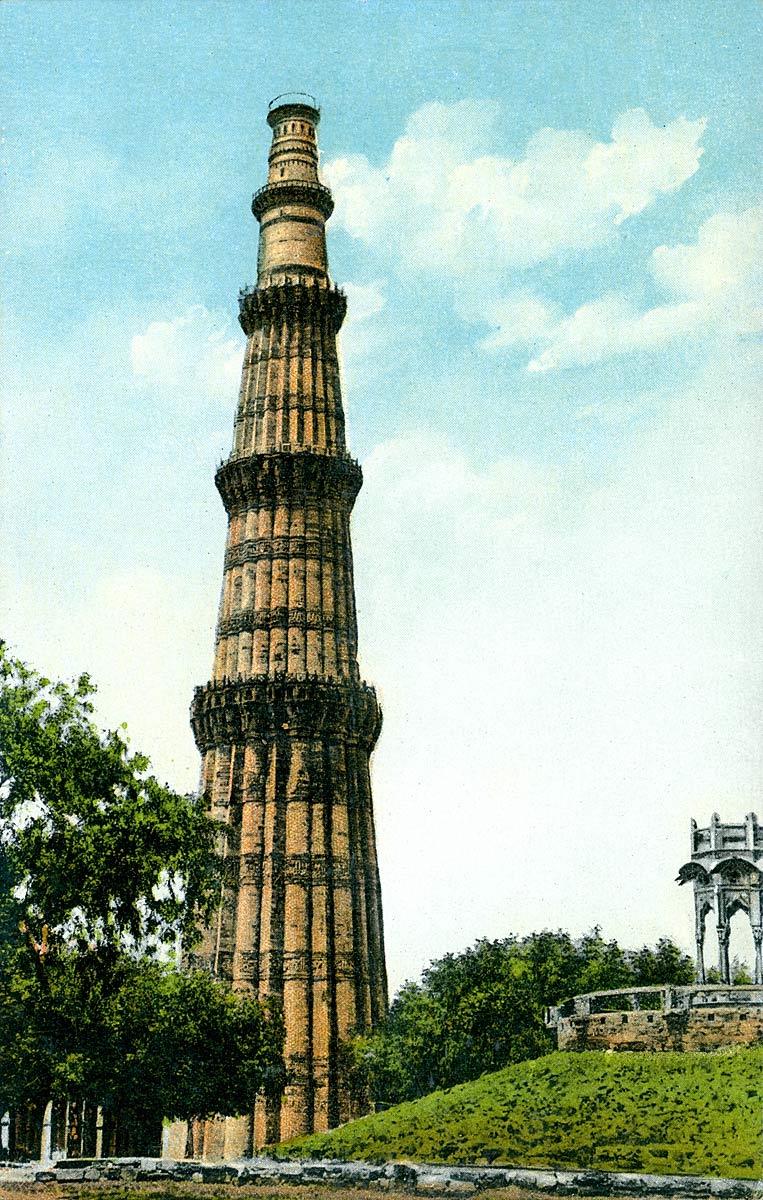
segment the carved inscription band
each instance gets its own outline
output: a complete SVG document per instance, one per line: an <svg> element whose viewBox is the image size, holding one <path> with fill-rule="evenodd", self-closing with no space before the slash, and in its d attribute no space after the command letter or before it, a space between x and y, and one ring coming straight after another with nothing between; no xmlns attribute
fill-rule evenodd
<svg viewBox="0 0 763 1200"><path fill-rule="evenodd" d="M290 629L312 630L322 632L334 632L337 627L336 615L324 616L321 610L311 609L278 607L270 609L236 613L218 623L217 641L229 636L257 630Z"/></svg>
<svg viewBox="0 0 763 1200"><path fill-rule="evenodd" d="M333 530L331 533L317 534L312 536L298 534L276 537L260 537L247 539L228 547L225 557L225 569L277 558L317 559L325 563L333 563L336 559Z"/></svg>

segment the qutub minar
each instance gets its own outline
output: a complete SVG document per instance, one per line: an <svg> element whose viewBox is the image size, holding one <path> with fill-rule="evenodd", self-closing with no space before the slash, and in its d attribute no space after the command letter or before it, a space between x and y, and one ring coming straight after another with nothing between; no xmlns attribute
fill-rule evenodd
<svg viewBox="0 0 763 1200"><path fill-rule="evenodd" d="M375 691L360 679L349 516L363 479L359 465L347 454L336 341L346 310L345 296L332 284L327 265L325 223L334 208L331 193L319 180L316 130L320 112L311 97L291 94L272 101L267 118L273 132L267 183L253 197L252 210L260 225L257 286L240 295L240 322L247 340L231 455L214 477L229 520L212 681L194 692L191 724L203 759L202 778L213 816L230 826L228 875L216 920L207 931L199 955L203 964L238 990L283 1001L287 1082L281 1101L260 1101L251 1117L226 1122L206 1151L229 1156L305 1131L323 1130L355 1116L342 1066L341 1045L355 1030L371 1030L387 1011L387 992L381 902L368 762L382 723Z"/></svg>

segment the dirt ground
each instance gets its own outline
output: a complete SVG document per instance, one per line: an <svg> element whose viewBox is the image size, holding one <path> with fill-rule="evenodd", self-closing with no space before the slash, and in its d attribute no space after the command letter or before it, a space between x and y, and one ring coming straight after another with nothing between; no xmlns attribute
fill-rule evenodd
<svg viewBox="0 0 763 1200"><path fill-rule="evenodd" d="M362 1189L314 1184L286 1185L256 1185L181 1183L131 1183L104 1182L88 1184L60 1184L31 1183L14 1185L0 1184L0 1200L19 1200L23 1197L43 1197L47 1200L154 1200L234 1200L308 1200L380 1200L385 1195L404 1197L407 1193L395 1190L388 1193L380 1189ZM523 1188L510 1187L490 1190L484 1194L487 1200L549 1200L549 1194ZM618 1196L616 1200L651 1200L648 1194L642 1194L638 1198ZM433 1197L437 1194L427 1190L427 1194ZM445 1198L449 1194L444 1191L440 1195ZM450 1197L458 1195L452 1191ZM597 1200L607 1200L606 1196Z"/></svg>

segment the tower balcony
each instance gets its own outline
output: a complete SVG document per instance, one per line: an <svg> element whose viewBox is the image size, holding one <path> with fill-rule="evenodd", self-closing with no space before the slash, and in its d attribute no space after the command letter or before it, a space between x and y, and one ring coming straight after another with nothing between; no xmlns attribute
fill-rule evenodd
<svg viewBox="0 0 763 1200"><path fill-rule="evenodd" d="M219 465L214 481L228 514L257 510L261 504L270 504L297 496L337 500L351 510L362 484L362 471L358 462L345 452L308 449L282 449L228 459Z"/></svg>
<svg viewBox="0 0 763 1200"><path fill-rule="evenodd" d="M298 205L316 209L327 220L334 210L334 202L330 189L317 181L292 178L269 182L253 194L252 202L252 213L259 220L271 208L287 205Z"/></svg>
<svg viewBox="0 0 763 1200"><path fill-rule="evenodd" d="M239 293L239 321L244 332L248 337L257 328L270 322L282 320L284 316L306 322L325 309L329 316L333 332L338 333L346 315L347 301L345 293L340 289L316 277L308 275L302 264L285 271L281 281L251 288L242 288Z"/></svg>
<svg viewBox="0 0 763 1200"><path fill-rule="evenodd" d="M310 674L283 674L273 675L256 674L234 680L225 678L195 689L191 709L191 723L197 745L203 753L218 746L242 743L254 739L300 739L325 736L356 741L370 753L378 738L382 723L382 715L375 689L365 682Z"/></svg>

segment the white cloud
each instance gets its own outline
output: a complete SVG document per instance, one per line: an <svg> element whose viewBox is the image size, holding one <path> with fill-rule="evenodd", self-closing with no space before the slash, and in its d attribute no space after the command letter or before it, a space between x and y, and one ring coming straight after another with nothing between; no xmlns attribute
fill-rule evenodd
<svg viewBox="0 0 763 1200"><path fill-rule="evenodd" d="M364 477L371 490L381 487L395 497L393 504L385 503L375 513L375 526L379 533L386 514L393 510L392 524L386 531L390 536L399 537L406 527L398 522L401 509L416 515L416 530L426 529L428 539L435 536L446 543L455 532L467 540L478 521L483 530L492 523L515 532L529 525L536 529L558 491L556 471L552 468L534 464L520 457L503 457L482 471L475 470L467 457L441 438L421 433L405 435L377 446L364 463Z"/></svg>
<svg viewBox="0 0 763 1200"><path fill-rule="evenodd" d="M480 343L483 348L491 349L518 344L530 344L546 340L557 326L560 316L559 308L525 292L490 303L484 308L472 310L470 318L484 320L496 327L494 332Z"/></svg>
<svg viewBox="0 0 763 1200"><path fill-rule="evenodd" d="M398 979L420 962L475 939L546 926L582 931L604 913L607 933L628 944L667 933L689 946L692 927L691 897L672 882L685 850L690 816L705 821L716 808L730 819L760 805L760 726L763 691L763 643L759 615L760 548L750 534L763 519L758 353L753 361L722 359L633 434L608 482L580 493L580 479L508 458L481 469L452 446L422 433L379 446L365 463L365 482L353 521L364 674L379 685L386 722L374 760L374 784L392 975Z"/></svg>
<svg viewBox="0 0 763 1200"><path fill-rule="evenodd" d="M763 207L753 207L739 214L716 214L701 225L695 245L660 246L652 254L651 271L662 288L679 298L677 302L639 312L625 296L617 294L606 295L577 309L572 315L526 335L520 319L513 335L508 325L512 317L511 304L507 301L506 327L498 310L499 331L483 345L498 346L517 341L546 340L546 346L529 364L530 371L546 371L576 364L589 364L611 356L641 349L654 349L687 337L740 335L763 330Z"/></svg>
<svg viewBox="0 0 763 1200"><path fill-rule="evenodd" d="M452 105L431 102L414 113L383 167L374 168L364 156L351 156L328 162L323 172L336 197L335 221L353 235L392 257L397 269L446 274L489 273L509 266L524 267L608 240L619 223L647 207L659 194L675 190L698 169L705 120L688 121L682 116L660 128L639 108L617 118L610 143L598 143L581 131L542 130L529 141L523 159L517 161L485 152L502 135L500 106L468 100Z"/></svg>
<svg viewBox="0 0 763 1200"><path fill-rule="evenodd" d="M370 355L379 350L385 339L385 331L381 323L374 320L387 306L386 280L375 280L368 284L362 285L349 282L342 285L348 300L347 315L340 334L340 347L343 377L347 385L347 395L350 401L357 387L362 386L362 380Z"/></svg>
<svg viewBox="0 0 763 1200"><path fill-rule="evenodd" d="M703 150L697 144L707 121L688 122L682 115L665 127L655 126L644 109L633 109L619 116L613 126L611 143L595 145L587 157L585 167L591 190L607 207L613 206L617 209L616 224L642 211L652 202L657 194L672 192L696 172Z"/></svg>
<svg viewBox="0 0 763 1200"><path fill-rule="evenodd" d="M378 280L366 285L361 285L350 282L342 285L348 300L348 311L345 326L362 322L379 313L386 305L386 297L384 293L384 281Z"/></svg>
<svg viewBox="0 0 763 1200"><path fill-rule="evenodd" d="M185 395L213 398L229 398L236 393L240 380L244 340L239 336L231 336L228 320L210 312L199 304L188 309L183 315L168 321L152 321L143 333L134 335L131 344L131 361L134 375L163 388L182 389Z"/></svg>
<svg viewBox="0 0 763 1200"><path fill-rule="evenodd" d="M640 314L624 296L613 294L582 306L570 317L561 321L555 328L548 330L550 345L528 364L528 371L545 371L575 364L587 365L615 355L642 349L654 349L678 338L692 335L705 326L707 316L698 304L690 302L679 305L657 307Z"/></svg>
<svg viewBox="0 0 763 1200"><path fill-rule="evenodd" d="M678 296L707 301L716 311L728 314L745 328L760 328L763 321L763 206L754 206L738 214L715 214L701 226L696 245L660 246L653 252L652 271L657 281L669 291Z"/></svg>

